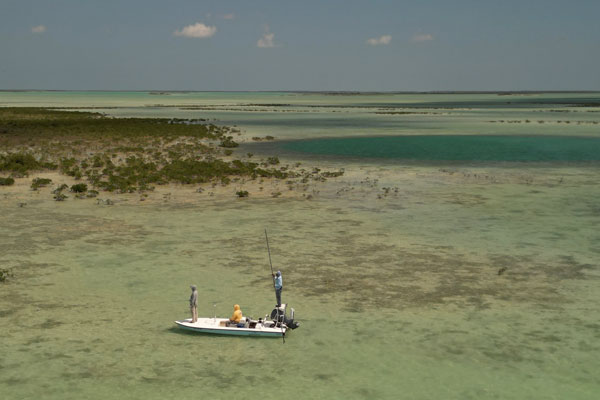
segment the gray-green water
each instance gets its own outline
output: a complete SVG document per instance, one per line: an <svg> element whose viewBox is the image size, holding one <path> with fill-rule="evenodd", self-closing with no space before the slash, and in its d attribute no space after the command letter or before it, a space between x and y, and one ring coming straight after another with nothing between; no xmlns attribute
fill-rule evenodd
<svg viewBox="0 0 600 400"><path fill-rule="evenodd" d="M15 275L0 287L0 394L9 399L228 397L244 395L279 398L281 390L296 398L541 399L595 399L599 391L600 313L597 308L600 249L599 167L592 165L409 165L369 160L305 159L298 155L286 155L282 162L319 162L320 168L345 168L345 174L314 189L312 199L215 200L186 188L189 204L143 204L132 198L111 206L97 206L93 200L52 202L48 192L21 194L0 188L0 266L12 269ZM209 104L217 99L236 111L180 110L176 107L144 107L143 102L160 97L146 94L0 94L4 105L13 101L71 106L119 106L105 111L117 115L172 115L216 118L219 112L241 127L245 136L270 134L291 139L374 135L484 133L597 137L595 107L572 107L568 113L543 110L547 103L496 110L478 102L505 96L457 95L462 110L450 110L448 115L377 115L371 107L347 110L346 103L429 103L452 102L451 95L346 96L274 94L180 94L188 103ZM175 331L172 321L188 314L189 283L200 286L200 315L227 314L237 302L246 314L260 317L274 302L262 229L268 227L274 266L284 271L284 299L294 307L302 324L283 344L277 340L201 336ZM315 108L314 112L246 110L248 103L274 103L287 100L340 106ZM485 122L501 120L545 120L544 124ZM338 129L333 121L347 119ZM590 102L590 93L578 96Z"/></svg>

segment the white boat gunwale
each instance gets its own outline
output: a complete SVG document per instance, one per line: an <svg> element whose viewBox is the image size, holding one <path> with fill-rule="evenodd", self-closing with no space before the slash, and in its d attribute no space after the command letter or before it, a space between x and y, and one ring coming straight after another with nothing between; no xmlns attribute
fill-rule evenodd
<svg viewBox="0 0 600 400"><path fill-rule="evenodd" d="M202 333L238 336L251 336L274 337L280 337L284 336L287 329L286 325L278 326L268 327L258 323L258 321L251 321L253 322L257 322L256 327L252 328L248 327L224 326L221 324L230 320L223 318L199 318L196 323L192 323L190 318L178 321L174 321L176 325L183 329L195 332Z"/></svg>

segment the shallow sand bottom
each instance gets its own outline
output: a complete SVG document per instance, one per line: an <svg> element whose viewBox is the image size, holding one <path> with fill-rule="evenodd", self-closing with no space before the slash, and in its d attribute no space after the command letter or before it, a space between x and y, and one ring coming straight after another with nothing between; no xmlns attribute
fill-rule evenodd
<svg viewBox="0 0 600 400"><path fill-rule="evenodd" d="M189 194L194 201L162 201L144 205L118 201L114 206L96 205L95 199L54 202L47 196L4 194L0 199L0 266L13 270L14 276L0 287L0 390L4 398L162 398L198 396L213 398L263 390L265 398L280 398L281 392L301 398L548 398L593 399L598 391L600 320L597 306L600 248L597 170L582 168L532 169L411 167L366 165L348 168L345 175L312 192L313 200L257 198L238 200ZM189 284L199 285L200 315L228 315L234 302L240 304L244 313L257 318L270 311L274 303L263 229L268 227L274 267L284 272L284 301L294 307L303 326L289 334L285 344L278 340L201 336L174 329L173 320L188 316Z"/></svg>

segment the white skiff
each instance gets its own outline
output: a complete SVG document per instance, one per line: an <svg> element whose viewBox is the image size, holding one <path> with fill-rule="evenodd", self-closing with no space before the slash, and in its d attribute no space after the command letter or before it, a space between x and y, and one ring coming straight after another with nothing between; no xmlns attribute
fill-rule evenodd
<svg viewBox="0 0 600 400"><path fill-rule="evenodd" d="M188 330L203 333L225 335L248 336L275 337L280 337L284 336L288 329L296 329L300 324L294 320L294 310L292 307L289 319L287 315L287 304L283 304L273 309L269 317L268 313L264 319L260 317L257 321L247 317L243 318L241 323L236 325L229 324L229 319L225 318L199 318L195 323L190 319L175 321L178 327Z"/></svg>
<svg viewBox="0 0 600 400"><path fill-rule="evenodd" d="M261 320L257 321L251 320L244 318L240 324L228 326L228 319L224 318L198 318L197 322L193 323L191 319L180 320L175 322L180 328L202 333L226 335L249 336L276 337L283 337L288 328L285 324L277 324L272 321L265 321Z"/></svg>

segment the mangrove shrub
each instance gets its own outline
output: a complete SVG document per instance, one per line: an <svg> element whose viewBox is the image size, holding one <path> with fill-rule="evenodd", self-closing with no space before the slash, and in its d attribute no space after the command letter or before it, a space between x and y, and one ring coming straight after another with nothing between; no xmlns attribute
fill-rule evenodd
<svg viewBox="0 0 600 400"><path fill-rule="evenodd" d="M52 180L48 178L34 178L31 184L31 188L34 190L36 190L39 188L44 187L52 182Z"/></svg>
<svg viewBox="0 0 600 400"><path fill-rule="evenodd" d="M0 177L0 186L9 186L14 184L14 179L10 177L4 178Z"/></svg>
<svg viewBox="0 0 600 400"><path fill-rule="evenodd" d="M71 186L70 190L75 193L83 193L87 191L87 184L83 183L79 183Z"/></svg>

